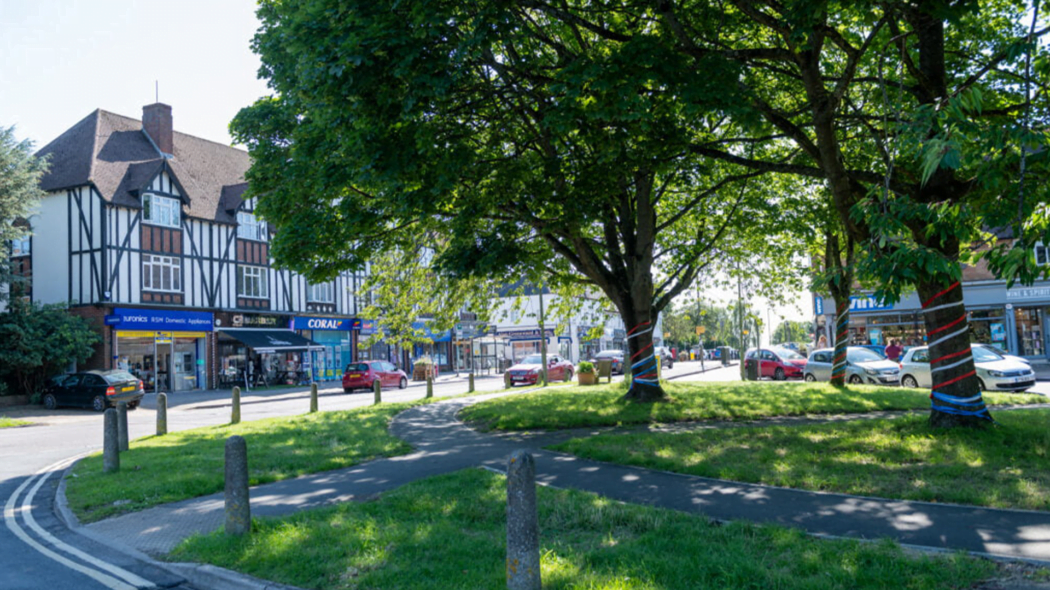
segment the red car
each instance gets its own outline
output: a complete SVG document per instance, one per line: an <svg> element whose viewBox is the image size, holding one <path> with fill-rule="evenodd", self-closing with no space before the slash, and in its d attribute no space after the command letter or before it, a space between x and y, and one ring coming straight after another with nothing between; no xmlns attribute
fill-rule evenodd
<svg viewBox="0 0 1050 590"><path fill-rule="evenodd" d="M745 357L745 375L757 365L759 378L766 377L776 380L784 380L790 378L802 378L805 367L807 363L807 359L799 353L787 348L756 349L748 350Z"/></svg>
<svg viewBox="0 0 1050 590"><path fill-rule="evenodd" d="M510 381L512 385L524 384L533 385L539 381L539 372L542 367L542 357L539 353L527 356L518 363L510 367L507 371L510 376ZM572 379L574 365L557 355L548 355L548 381L567 381Z"/></svg>
<svg viewBox="0 0 1050 590"><path fill-rule="evenodd" d="M350 393L356 389L372 389L376 381L380 382L381 388L396 387L403 389L407 387L407 375L391 363L383 361L367 361L348 364L342 378L343 392Z"/></svg>

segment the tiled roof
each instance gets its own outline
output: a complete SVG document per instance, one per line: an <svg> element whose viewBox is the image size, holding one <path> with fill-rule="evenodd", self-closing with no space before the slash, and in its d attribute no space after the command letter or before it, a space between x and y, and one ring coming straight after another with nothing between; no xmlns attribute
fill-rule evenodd
<svg viewBox="0 0 1050 590"><path fill-rule="evenodd" d="M250 165L248 152L178 132L174 133L174 158L165 160L144 133L141 121L97 109L40 150L37 155L49 155L51 171L40 181L43 189L53 191L93 183L106 200L119 205L136 208L141 207L136 191L145 187L166 163L185 191L189 204L186 212L189 217L232 223L236 220L228 211L236 208L246 186L244 176Z"/></svg>

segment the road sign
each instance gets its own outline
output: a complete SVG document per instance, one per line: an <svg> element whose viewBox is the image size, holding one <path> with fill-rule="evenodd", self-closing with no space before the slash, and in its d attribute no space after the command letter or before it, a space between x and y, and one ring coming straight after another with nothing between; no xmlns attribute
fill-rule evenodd
<svg viewBox="0 0 1050 590"><path fill-rule="evenodd" d="M697 326L697 335L701 335L706 333L706 326L700 325L702 326Z"/></svg>

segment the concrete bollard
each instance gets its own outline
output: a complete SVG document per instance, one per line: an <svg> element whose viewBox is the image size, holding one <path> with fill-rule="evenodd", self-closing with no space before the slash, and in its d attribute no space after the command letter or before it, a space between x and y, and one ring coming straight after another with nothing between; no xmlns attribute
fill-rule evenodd
<svg viewBox="0 0 1050 590"><path fill-rule="evenodd" d="M509 373L510 372L505 372L504 375L504 385L505 389L510 389L512 385L511 377Z"/></svg>
<svg viewBox="0 0 1050 590"><path fill-rule="evenodd" d="M473 373L468 374L468 393L473 393L475 390L475 378Z"/></svg>
<svg viewBox="0 0 1050 590"><path fill-rule="evenodd" d="M167 395L164 393L159 393L157 397L156 430L156 436L162 436L167 434Z"/></svg>
<svg viewBox="0 0 1050 590"><path fill-rule="evenodd" d="M507 538L506 577L508 590L541 590L541 583L538 518L535 479L535 466L532 454L519 450L512 453L509 458L507 474Z"/></svg>
<svg viewBox="0 0 1050 590"><path fill-rule="evenodd" d="M110 408L104 412L104 436L103 459L103 473L119 472L120 467L118 421L117 410Z"/></svg>
<svg viewBox="0 0 1050 590"><path fill-rule="evenodd" d="M243 535L251 532L251 516L248 483L248 470L246 440L237 434L228 438L225 445L225 487L224 491L225 513L225 533L232 535Z"/></svg>
<svg viewBox="0 0 1050 590"><path fill-rule="evenodd" d="M318 387L316 383L312 383L310 390L310 413L314 413L318 412Z"/></svg>
<svg viewBox="0 0 1050 590"><path fill-rule="evenodd" d="M129 451L129 440L127 416L127 406L126 402L118 402L117 406L118 426L118 430L119 452Z"/></svg>
<svg viewBox="0 0 1050 590"><path fill-rule="evenodd" d="M374 404L377 405L382 402L382 388L380 380L373 381L374 399Z"/></svg>
<svg viewBox="0 0 1050 590"><path fill-rule="evenodd" d="M432 376L428 375L426 379L426 394L425 396L427 400L433 397L433 380Z"/></svg>
<svg viewBox="0 0 1050 590"><path fill-rule="evenodd" d="M238 424L241 420L241 412L240 403L241 391L240 387L236 386L232 388L231 424Z"/></svg>

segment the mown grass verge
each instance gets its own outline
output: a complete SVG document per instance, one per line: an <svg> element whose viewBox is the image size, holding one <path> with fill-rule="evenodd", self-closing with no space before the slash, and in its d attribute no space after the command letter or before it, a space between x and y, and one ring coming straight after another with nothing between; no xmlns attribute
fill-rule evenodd
<svg viewBox="0 0 1050 590"><path fill-rule="evenodd" d="M121 471L115 474L103 474L101 453L80 460L67 482L66 495L70 506L81 522L91 522L119 514L222 491L224 483L224 445L227 438L235 434L245 437L248 445L250 486L278 481L308 474L347 467L380 457L396 456L410 451L412 447L386 432L390 421L398 413L421 402L417 401L269 419L232 425L208 427L133 440L130 450L121 454Z"/></svg>
<svg viewBox="0 0 1050 590"><path fill-rule="evenodd" d="M23 426L31 424L30 422L7 417L5 416L0 416L0 429L7 428Z"/></svg>
<svg viewBox="0 0 1050 590"><path fill-rule="evenodd" d="M663 386L670 401L648 404L621 401L625 386L619 383L597 386L580 386L527 395L513 396L483 402L463 409L459 416L482 429L512 430L573 428L577 427L704 420L743 420L777 416L837 413L855 413L880 410L929 409L929 390L857 385L837 388L825 383L769 382L738 382L708 383L664 382ZM985 393L984 398L988 405L1044 403L1048 400L1043 396L1031 394Z"/></svg>
<svg viewBox="0 0 1050 590"><path fill-rule="evenodd" d="M692 590L697 588L858 589L910 588L915 589L966 588L996 573L992 563L963 556L910 556L891 542L870 543L816 540L794 529L737 522L720 527L699 516L606 500L591 493L538 488L543 586L548 590ZM218 532L185 540L168 559L205 562L306 589L395 588L402 590L505 589L505 478L476 468L411 483L370 502L345 504L277 519L256 519L250 535L237 538Z"/></svg>
<svg viewBox="0 0 1050 590"><path fill-rule="evenodd" d="M597 460L722 479L802 489L899 499L944 502L1003 508L1050 510L1050 428L1050 410L1035 409L995 413L999 426L980 431L966 429L936 430L929 427L925 416L907 416L895 419L798 426L749 427L701 430L683 433L610 434L572 440L551 448Z"/></svg>

